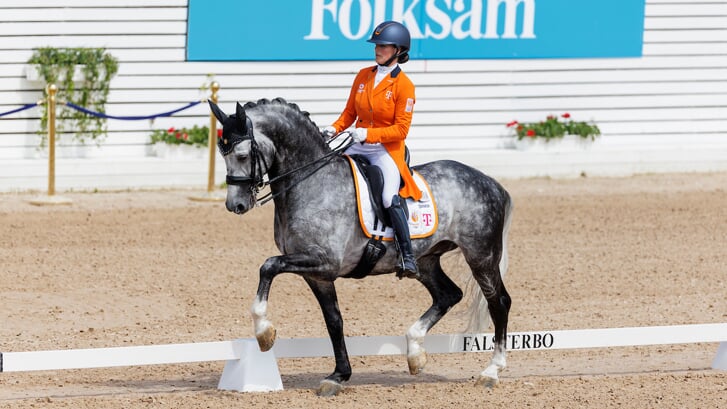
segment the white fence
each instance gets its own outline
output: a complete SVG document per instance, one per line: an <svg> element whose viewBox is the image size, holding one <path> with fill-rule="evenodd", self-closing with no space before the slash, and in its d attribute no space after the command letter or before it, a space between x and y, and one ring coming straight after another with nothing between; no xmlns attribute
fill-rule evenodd
<svg viewBox="0 0 727 409"><path fill-rule="evenodd" d="M254 339L197 343L86 349L0 353L0 372L12 372L74 369L180 363L208 361L227 361L217 388L246 392L280 390L284 389L275 358L299 358L333 356L330 340L326 338L306 338L302 339L278 339L272 351L261 353ZM727 371L727 324L710 324L548 331L509 333L507 341L508 351L545 350L554 350L696 343L720 343L711 368ZM424 347L428 353L455 353L490 352L493 334L455 334L451 335L430 335L425 337ZM350 356L406 355L406 338L401 336L382 336L368 337L346 337L347 350Z"/></svg>

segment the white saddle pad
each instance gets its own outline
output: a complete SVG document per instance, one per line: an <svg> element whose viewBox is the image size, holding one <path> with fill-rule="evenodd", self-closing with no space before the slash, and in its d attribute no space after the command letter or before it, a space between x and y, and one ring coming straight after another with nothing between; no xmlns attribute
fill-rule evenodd
<svg viewBox="0 0 727 409"><path fill-rule="evenodd" d="M422 192L422 198L418 201L408 198L406 199L409 215L408 220L411 239L427 237L435 233L438 223L436 205L430 190L429 186L420 174L414 171L413 177L417 185ZM385 227L375 214L368 191L367 183L356 163L349 157L351 165L356 190L359 218L363 232L368 237L379 236L386 240L393 240L393 228Z"/></svg>

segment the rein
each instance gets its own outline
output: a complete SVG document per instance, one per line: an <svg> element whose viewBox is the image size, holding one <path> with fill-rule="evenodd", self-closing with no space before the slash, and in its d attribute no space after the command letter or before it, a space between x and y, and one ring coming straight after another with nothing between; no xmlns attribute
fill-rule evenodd
<svg viewBox="0 0 727 409"><path fill-rule="evenodd" d="M341 155L343 151L355 142L349 131L344 131L330 138L325 142L328 144L341 135L345 133L346 135L341 143L334 148L328 153L312 161L265 181L264 176L267 172L269 167L264 157L261 158L257 144L255 140L251 121L247 118L247 135L243 138L251 140L251 169L250 176L241 177L227 175L226 179L227 185L243 185L252 182L250 189L256 200L256 207L260 207L276 197L292 188L304 180L308 178L330 163L333 158ZM271 191L261 197L258 197L260 190L294 174L313 166L317 164L319 165L295 182L275 193ZM258 168L260 171L260 175L255 174Z"/></svg>

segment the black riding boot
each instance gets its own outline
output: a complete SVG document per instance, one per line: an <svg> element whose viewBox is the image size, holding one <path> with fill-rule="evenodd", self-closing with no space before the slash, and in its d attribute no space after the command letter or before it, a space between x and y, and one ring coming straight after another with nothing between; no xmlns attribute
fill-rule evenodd
<svg viewBox="0 0 727 409"><path fill-rule="evenodd" d="M398 195L393 198L391 206L387 210L401 254L402 264L397 267L397 276L400 278L405 277L414 278L418 278L419 274L416 259L413 254L408 224L407 217L403 208L400 197Z"/></svg>

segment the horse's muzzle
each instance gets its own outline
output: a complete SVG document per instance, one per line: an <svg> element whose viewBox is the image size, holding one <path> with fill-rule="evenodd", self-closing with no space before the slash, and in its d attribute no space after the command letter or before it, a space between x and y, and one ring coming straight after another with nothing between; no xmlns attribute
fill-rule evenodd
<svg viewBox="0 0 727 409"><path fill-rule="evenodd" d="M235 186L228 186L227 197L225 203L227 210L236 214L243 214L250 210L255 206L256 196L249 191L249 186L242 188Z"/></svg>
<svg viewBox="0 0 727 409"><path fill-rule="evenodd" d="M242 203L232 204L228 203L227 202L226 205L227 210L234 213L239 215L245 213L248 209Z"/></svg>

